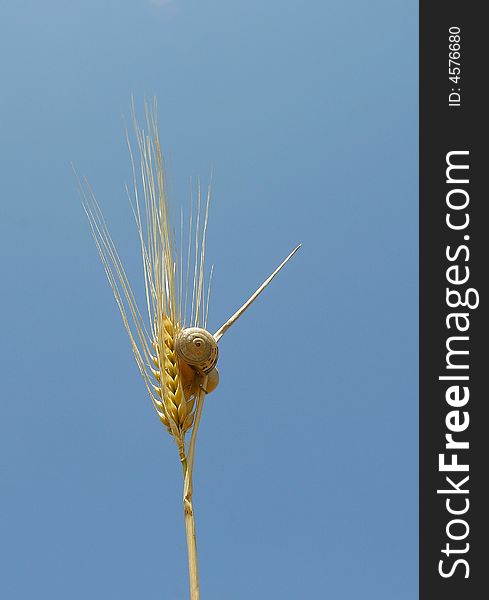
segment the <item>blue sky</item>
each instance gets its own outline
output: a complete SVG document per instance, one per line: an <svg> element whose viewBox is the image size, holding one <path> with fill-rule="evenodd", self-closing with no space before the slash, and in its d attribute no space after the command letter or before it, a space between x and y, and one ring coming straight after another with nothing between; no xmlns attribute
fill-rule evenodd
<svg viewBox="0 0 489 600"><path fill-rule="evenodd" d="M123 186L132 179L124 134L132 93L140 111L145 98L158 97L160 132L166 157L173 210L186 205L198 177L205 186L214 173L207 259L215 266L209 325L215 331L298 242L304 243L299 254L221 343L219 389L207 399L198 441L194 486L202 599L305 598L412 600L417 592L417 3L399 1L322 1L88 0L84 2L19 0L0 7L0 114L2 190L0 209L2 307L0 458L0 596L10 600L106 598L183 600L188 597L180 470L176 450L149 403L83 213L71 164L91 182L135 287L141 283L136 232Z"/></svg>

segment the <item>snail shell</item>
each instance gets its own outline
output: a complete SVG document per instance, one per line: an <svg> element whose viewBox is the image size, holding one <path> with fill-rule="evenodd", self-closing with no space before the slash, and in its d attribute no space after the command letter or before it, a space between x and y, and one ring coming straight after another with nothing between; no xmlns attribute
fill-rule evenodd
<svg viewBox="0 0 489 600"><path fill-rule="evenodd" d="M218 385L219 381L219 374L218 370L215 366L210 372L208 375L208 378L206 387L206 391L208 394L212 392Z"/></svg>
<svg viewBox="0 0 489 600"><path fill-rule="evenodd" d="M183 389L186 400L190 400L192 397L196 397L199 393L201 389L207 394L209 394L217 388L219 381L219 374L218 370L215 366L207 376L207 382L204 388L205 375L199 373L182 361L180 364L180 370L182 381Z"/></svg>
<svg viewBox="0 0 489 600"><path fill-rule="evenodd" d="M201 374L208 375L214 368L217 362L218 356L218 347L213 335L204 329L195 327L181 329L175 340L175 350L178 358L188 365L192 367Z"/></svg>

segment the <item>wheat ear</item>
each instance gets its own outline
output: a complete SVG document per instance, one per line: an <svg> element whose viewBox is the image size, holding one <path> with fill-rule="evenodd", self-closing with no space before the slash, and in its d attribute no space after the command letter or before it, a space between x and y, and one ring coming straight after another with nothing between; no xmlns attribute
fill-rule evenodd
<svg viewBox="0 0 489 600"><path fill-rule="evenodd" d="M134 184L132 193L128 192L139 236L145 291L146 319L142 315L123 265L95 196L86 180L80 182L83 205L100 258L120 312L136 361L152 403L160 420L175 440L182 465L185 485L184 511L188 546L191 600L199 600L199 591L194 516L191 496L193 459L195 440L193 436L191 469L187 465L187 451L185 445L185 435L192 427L196 413L195 406L200 401L199 420L202 407L203 393L200 385L183 385L189 374L189 367L180 361L175 351L175 342L179 333L185 326L187 305L189 274L193 275L191 312L188 323L194 326L203 326L208 313L210 282L208 287L206 305L204 262L210 191L208 190L204 214L201 218L201 192L199 184L195 222L190 218L185 278L184 279L183 239L180 240L180 254L176 250L176 244L170 224L164 162L161 150L155 106L146 108L146 131L139 126L133 114L133 122L139 158L136 162L127 134ZM206 377L200 382L205 389Z"/></svg>
<svg viewBox="0 0 489 600"><path fill-rule="evenodd" d="M159 139L155 104L152 108L146 107L146 131L139 127L134 116L133 121L139 156L138 167L127 135L135 189L129 195L139 237L143 269L147 318L143 318L122 263L94 194L86 181L80 182L83 204L97 249L127 332L136 361L152 403L160 420L175 440L183 470L184 485L183 502L188 554L190 593L190 600L200 600L195 525L193 502L193 473L196 441L206 390L211 390L211 375L216 386L219 378L215 364L217 360L217 343L222 336L264 290L300 247L296 247L292 252L245 303L214 335L204 332L215 350L215 362L201 371L177 353L177 347L195 327L201 328L206 326L209 305L211 272L206 295L204 263L210 195L208 190L204 213L201 218L201 192L199 183L195 221L190 213L185 278L183 252L183 216L181 220L180 254L176 250L176 244L170 224L164 163ZM189 320L186 315L191 273L193 277ZM187 449L185 436L191 429L191 437ZM193 327L187 330L186 321Z"/></svg>

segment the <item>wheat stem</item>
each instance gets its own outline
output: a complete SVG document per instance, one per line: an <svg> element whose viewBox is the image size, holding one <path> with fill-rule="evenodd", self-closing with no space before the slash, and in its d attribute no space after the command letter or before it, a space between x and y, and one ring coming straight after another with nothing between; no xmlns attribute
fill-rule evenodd
<svg viewBox="0 0 489 600"><path fill-rule="evenodd" d="M213 335L217 343L224 334L237 320L265 289L272 280L292 257L299 249L302 244L299 244L286 258L255 292L230 318L227 322L223 324L219 330Z"/></svg>
<svg viewBox="0 0 489 600"><path fill-rule="evenodd" d="M207 375L203 380L198 396L192 432L184 468L184 491L183 495L184 513L186 532L188 555L189 571L190 593L190 600L200 600L196 539L195 522L192 498L193 494L193 473L195 450L196 439L201 417L207 383Z"/></svg>
<svg viewBox="0 0 489 600"><path fill-rule="evenodd" d="M195 524L192 500L191 496L188 498L184 498L184 512L188 554L189 573L190 593L190 600L200 600L200 594L198 574L197 549L196 544Z"/></svg>

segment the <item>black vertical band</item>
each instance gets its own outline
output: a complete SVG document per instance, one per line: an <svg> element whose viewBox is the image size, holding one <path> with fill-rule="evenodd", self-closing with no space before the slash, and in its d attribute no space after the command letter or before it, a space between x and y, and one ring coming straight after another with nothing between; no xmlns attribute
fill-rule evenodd
<svg viewBox="0 0 489 600"><path fill-rule="evenodd" d="M489 169L487 101L483 90L488 88L489 69L487 65L489 36L482 13L483 3L426 0L420 4L420 600L478 600L487 593L489 576L487 514L489 510L489 423L488 415L489 337L487 313L489 265L489 194L486 180Z"/></svg>

